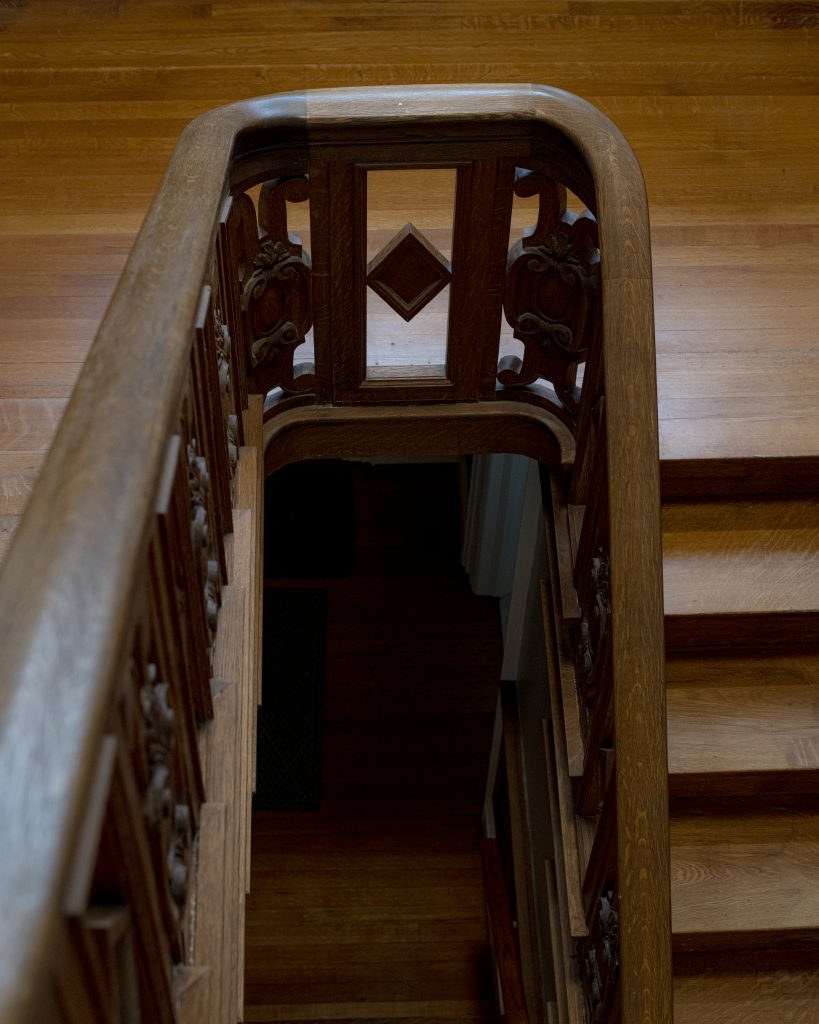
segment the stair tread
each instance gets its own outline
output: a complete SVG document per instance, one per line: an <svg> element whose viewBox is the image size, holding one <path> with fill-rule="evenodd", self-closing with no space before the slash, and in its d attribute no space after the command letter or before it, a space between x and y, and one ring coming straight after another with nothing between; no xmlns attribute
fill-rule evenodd
<svg viewBox="0 0 819 1024"><path fill-rule="evenodd" d="M662 512L665 607L667 616L746 615L819 612L819 498L806 497L797 499L722 501L687 501L667 503Z"/></svg>
<svg viewBox="0 0 819 1024"><path fill-rule="evenodd" d="M811 652L776 656L767 652L763 655L715 656L702 655L668 660L666 673L668 721L669 767L670 775L819 770L819 653Z"/></svg>
<svg viewBox="0 0 819 1024"><path fill-rule="evenodd" d="M746 971L674 977L674 1024L814 1024L819 1018L819 970L778 970L774 971Z"/></svg>
<svg viewBox="0 0 819 1024"><path fill-rule="evenodd" d="M761 814L705 815L676 815L671 818L672 929L675 937L689 935L747 935L751 933L784 933L802 929L819 930L819 888L815 885L819 864L819 813L775 811Z"/></svg>

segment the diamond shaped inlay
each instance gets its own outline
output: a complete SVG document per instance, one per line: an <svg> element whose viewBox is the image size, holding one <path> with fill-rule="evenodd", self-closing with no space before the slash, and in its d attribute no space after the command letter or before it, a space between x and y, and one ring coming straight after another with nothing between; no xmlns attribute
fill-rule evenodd
<svg viewBox="0 0 819 1024"><path fill-rule="evenodd" d="M452 273L450 264L430 242L411 224L407 224L396 235L372 260L367 267L367 284L406 321L410 321L450 282Z"/></svg>

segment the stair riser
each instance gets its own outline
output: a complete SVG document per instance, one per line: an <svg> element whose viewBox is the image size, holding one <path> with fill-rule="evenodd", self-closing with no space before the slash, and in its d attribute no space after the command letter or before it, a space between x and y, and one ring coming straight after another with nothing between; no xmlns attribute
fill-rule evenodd
<svg viewBox="0 0 819 1024"><path fill-rule="evenodd" d="M697 615L667 615L665 619L665 640L667 649L744 647L809 645L819 643L819 612L798 613L728 615L711 614Z"/></svg>

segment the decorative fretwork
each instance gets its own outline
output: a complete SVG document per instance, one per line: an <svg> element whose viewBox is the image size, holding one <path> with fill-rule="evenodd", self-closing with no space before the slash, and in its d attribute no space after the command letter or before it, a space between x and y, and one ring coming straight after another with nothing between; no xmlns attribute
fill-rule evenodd
<svg viewBox="0 0 819 1024"><path fill-rule="evenodd" d="M592 707L597 699L602 672L599 664L605 644L611 611L609 588L609 566L607 558L600 552L591 560L590 579L590 602L581 619L575 665L581 699L586 707Z"/></svg>
<svg viewBox="0 0 819 1024"><path fill-rule="evenodd" d="M231 478L234 477L239 458L239 449L240 445L238 423L238 418L232 414L227 417L227 436L228 454Z"/></svg>
<svg viewBox="0 0 819 1024"><path fill-rule="evenodd" d="M524 343L524 357L504 356L498 364L498 381L505 386L527 386L542 378L551 384L559 401L559 409L574 428L578 412L580 390L576 385L578 366L585 361L592 341L597 303L599 260L596 222L588 211L578 215L566 209L566 190L562 185L540 173L518 170L514 190L518 196L538 195L540 203L537 224L514 245L508 256L504 312L516 338Z"/></svg>
<svg viewBox="0 0 819 1024"><path fill-rule="evenodd" d="M151 662L141 672L133 660L130 677L137 683L142 673L139 700L143 722L141 731L148 777L143 796L143 811L160 893L165 893L161 898L161 912L166 924L174 958L178 961L183 958L185 943L182 914L187 898L188 864L194 826L184 787L181 752L176 749L180 738L177 712L170 704L171 686L159 680L157 666Z"/></svg>
<svg viewBox="0 0 819 1024"><path fill-rule="evenodd" d="M178 802L174 809L172 837L167 859L168 877L171 895L175 903L181 910L186 904L189 872L188 865L191 831L191 818L190 811L187 805Z"/></svg>
<svg viewBox="0 0 819 1024"><path fill-rule="evenodd" d="M452 274L450 264L413 224L406 224L368 264L366 280L368 285L396 312L408 323L449 284Z"/></svg>
<svg viewBox="0 0 819 1024"><path fill-rule="evenodd" d="M206 459L200 455L194 438L188 445L188 474L191 522L191 534L194 556L200 567L206 617L209 635L209 648L212 648L216 633L218 612L221 602L222 573L220 563L216 557L208 524L209 508L209 478Z"/></svg>
<svg viewBox="0 0 819 1024"><path fill-rule="evenodd" d="M246 320L249 349L247 354L249 391L265 393L276 387L293 392L308 390L312 382L312 365L293 366L295 351L303 342L312 325L310 259L296 236L287 231L286 201L303 201L309 197L307 178L279 179L264 184L260 198L260 221L266 233L250 258L250 270L239 268L242 291L242 306ZM242 233L245 261L253 244L250 231L246 226Z"/></svg>
<svg viewBox="0 0 819 1024"><path fill-rule="evenodd" d="M197 442L194 438L188 446L188 476L191 523L191 539L195 558L200 566L203 577L207 578L208 552L208 489L209 483L206 460L198 452Z"/></svg>
<svg viewBox="0 0 819 1024"><path fill-rule="evenodd" d="M608 890L599 900L591 925L589 937L582 945L579 951L579 964L588 1017L590 1024L601 1024L609 1019L616 997L619 974L619 920L614 893Z"/></svg>
<svg viewBox="0 0 819 1024"><path fill-rule="evenodd" d="M226 416L230 414L231 378L230 357L231 340L227 325L223 323L218 310L214 309L214 331L216 343L217 367L220 395L224 412Z"/></svg>
<svg viewBox="0 0 819 1024"><path fill-rule="evenodd" d="M171 772L170 757L174 731L174 712L168 705L168 685L156 682L156 668L152 663L148 668L148 678L140 690L140 701L145 723L145 738L149 775L149 780L145 798L145 812L151 826L157 826L170 815L172 804L172 793L169 782Z"/></svg>

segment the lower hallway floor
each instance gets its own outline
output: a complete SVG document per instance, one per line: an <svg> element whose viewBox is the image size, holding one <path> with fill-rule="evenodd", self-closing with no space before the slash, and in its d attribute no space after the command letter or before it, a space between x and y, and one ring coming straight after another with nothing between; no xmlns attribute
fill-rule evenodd
<svg viewBox="0 0 819 1024"><path fill-rule="evenodd" d="M497 600L473 596L460 564L458 480L456 465L358 466L345 467L355 515L337 507L332 493L324 497L325 516L349 525L337 531L337 543L354 550L346 575L321 579L307 556L309 578L267 580L267 588L325 588L327 608L318 810L255 810L253 818L251 891L247 905L245 997L247 1021L491 1021L492 989L478 846L480 819L502 651ZM270 664L265 669L265 687L287 684ZM297 541L310 549L310 536Z"/></svg>

